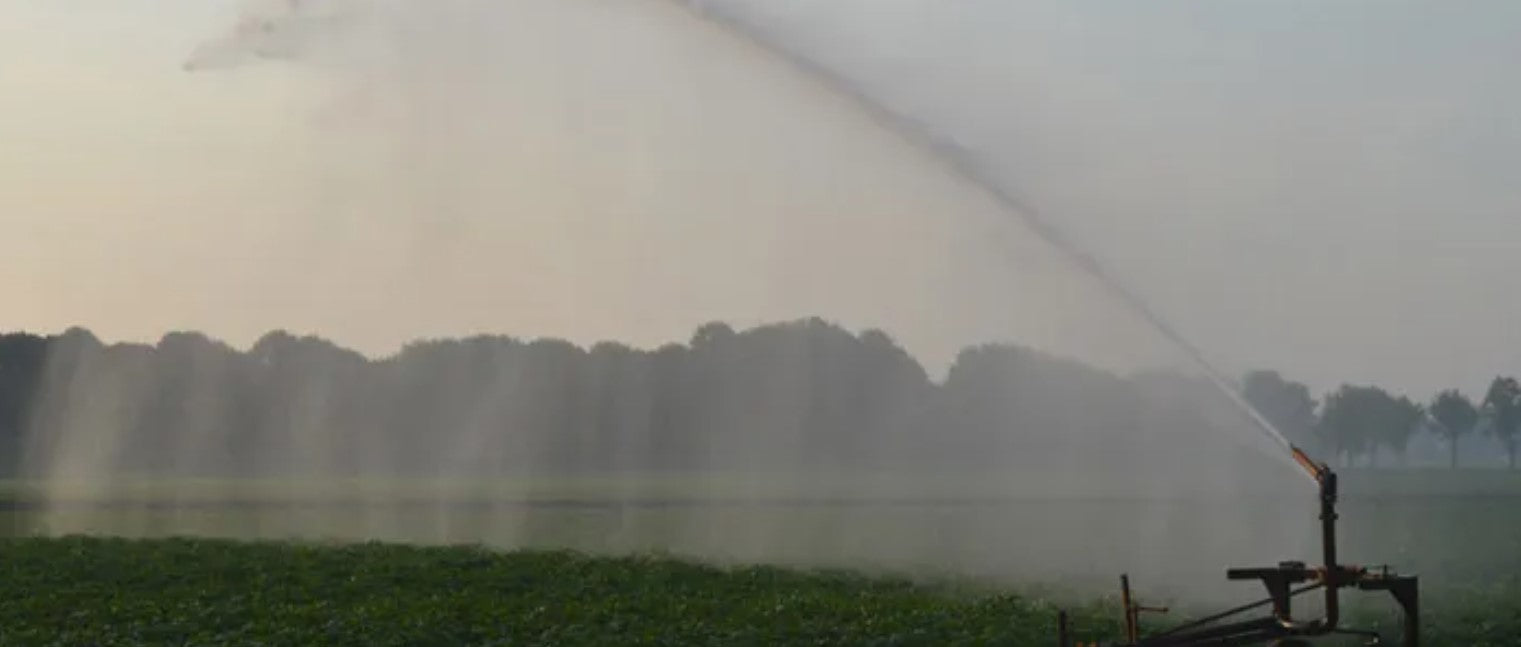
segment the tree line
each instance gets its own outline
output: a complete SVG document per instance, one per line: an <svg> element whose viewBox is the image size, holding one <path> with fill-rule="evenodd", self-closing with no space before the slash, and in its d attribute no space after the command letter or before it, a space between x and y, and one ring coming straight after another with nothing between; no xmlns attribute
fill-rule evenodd
<svg viewBox="0 0 1521 647"><path fill-rule="evenodd" d="M1362 458L1371 464L1382 447L1404 461L1412 439L1422 433L1440 438L1449 451L1449 466L1458 468L1461 439L1481 432L1496 438L1504 449L1511 469L1516 467L1518 433L1521 429L1521 386L1515 377L1496 376L1481 399L1474 400L1456 389L1442 390L1423 403L1376 386L1344 384L1317 400L1305 385L1287 380L1275 371L1253 371L1243 379L1243 396L1292 439L1306 448L1314 448L1349 465Z"/></svg>
<svg viewBox="0 0 1521 647"><path fill-rule="evenodd" d="M0 475L21 476L99 472L251 476L299 473L433 475L640 470L919 467L941 469L1044 467L1069 463L1105 473L1171 471L1180 447L1213 458L1244 456L1242 417L1202 379L1159 371L1123 376L1023 347L995 343L964 349L939 381L882 330L854 333L818 318L736 330L723 323L704 324L687 342L646 350L609 342L583 348L562 340L484 336L414 342L390 357L372 359L319 338L273 331L244 352L197 333L172 333L155 344L105 344L83 328L52 336L0 335ZM1382 444L1401 449L1413 433L1439 432L1457 438L1481 428L1513 442L1521 401L1514 380L1501 379L1480 404L1447 392L1425 407L1373 387L1344 387L1316 401L1305 387L1270 372L1254 372L1242 384L1244 395L1295 440L1351 460Z"/></svg>

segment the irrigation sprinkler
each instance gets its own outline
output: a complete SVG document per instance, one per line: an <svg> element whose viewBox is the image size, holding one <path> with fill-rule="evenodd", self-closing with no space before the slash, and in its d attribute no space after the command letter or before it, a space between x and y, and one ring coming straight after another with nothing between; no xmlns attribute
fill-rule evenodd
<svg viewBox="0 0 1521 647"><path fill-rule="evenodd" d="M1269 567L1227 569L1228 580L1259 580L1267 590L1267 598L1201 618L1146 637L1139 636L1139 614L1146 612L1166 612L1165 608L1144 607L1133 600L1128 576L1121 576L1121 594L1126 635L1122 641L1108 643L1112 647L1243 647L1255 645L1289 646L1310 644L1311 639L1331 635L1365 636L1371 644L1382 644L1382 637L1377 632L1342 627L1340 597L1342 589L1389 592L1401 608L1403 619L1401 646L1419 647L1419 602L1417 577L1393 574L1385 567L1377 569L1341 564L1337 558L1335 525L1338 477L1326 464L1315 462L1298 447L1290 447L1294 458L1318 484L1322 541L1322 566L1308 566L1302 562L1285 562ZM1324 596L1322 616L1310 620L1294 616L1291 603L1294 597L1319 590ZM1059 620L1058 647L1072 647L1064 615ZM1244 614L1270 606L1270 615L1244 620L1236 619Z"/></svg>
<svg viewBox="0 0 1521 647"><path fill-rule="evenodd" d="M1143 638L1139 636L1139 613L1164 611L1135 604L1131 599L1128 577L1122 578L1126 636L1116 647L1227 647L1272 644L1286 646L1329 634L1358 635L1379 639L1375 633L1341 628L1339 597L1342 589L1390 591L1404 612L1403 646L1417 647L1419 630L1417 578L1338 563L1335 539L1337 476L1328 466L1311 460L1246 401L1204 354L1094 256L1068 238L1045 215L997 177L969 151L947 140L918 120L878 100L850 78L777 42L738 17L699 0L669 0L793 67L851 103L888 130L977 187L1030 230L1057 249L1192 359L1205 375L1253 424L1287 450L1318 484L1321 506L1323 565L1309 568L1302 562L1283 562L1274 567L1229 569L1227 575L1230 580L1259 580L1268 590L1269 598ZM1325 592L1324 616L1306 622L1291 613L1292 597L1318 590ZM1271 605L1272 615L1254 620L1219 624L1246 612ZM1071 647L1066 613L1058 617L1059 647Z"/></svg>

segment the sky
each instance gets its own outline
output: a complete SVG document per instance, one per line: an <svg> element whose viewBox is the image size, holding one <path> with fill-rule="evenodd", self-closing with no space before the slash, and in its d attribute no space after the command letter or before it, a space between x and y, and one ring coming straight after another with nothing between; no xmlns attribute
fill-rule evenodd
<svg viewBox="0 0 1521 647"><path fill-rule="evenodd" d="M275 327L318 334L375 355L392 352L409 339L485 332L653 345L685 339L698 324L717 318L744 325L820 314L853 328L882 327L936 371L967 343L1013 340L1121 368L1179 361L1157 336L976 188L861 115L856 105L665 0L394 0L330 4L362 8L362 21L283 32L272 48L293 58L254 61L245 41L226 36L252 4L227 0L0 0L0 258L0 328L52 332L80 324L111 340L153 341L169 330L198 329L242 346ZM1229 372L1272 366L1321 390L1344 381L1382 383L1422 398L1449 385L1476 392L1496 373L1521 373L1521 79L1521 5L1507 2L1109 2L957 0L708 0L773 40L815 58L973 152ZM182 69L193 56L205 56L206 70Z"/></svg>

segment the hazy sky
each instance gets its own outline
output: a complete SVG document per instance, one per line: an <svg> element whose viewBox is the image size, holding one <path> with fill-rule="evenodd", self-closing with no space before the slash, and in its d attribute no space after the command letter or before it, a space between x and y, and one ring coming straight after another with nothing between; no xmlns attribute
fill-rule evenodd
<svg viewBox="0 0 1521 647"><path fill-rule="evenodd" d="M1336 380L1378 380L1421 391L1446 383L1471 388L1489 373L1521 366L1521 134L1521 78L1507 71L1521 61L1521 5L1503 2L1451 4L1412 2L896 2L784 0L735 4L795 46L829 60L899 108L956 134L1136 287L1225 365L1274 365L1324 383Z"/></svg>
<svg viewBox="0 0 1521 647"><path fill-rule="evenodd" d="M82 324L110 339L155 339L167 330L195 328L243 345L272 327L317 333L376 354L414 337L492 332L660 344L717 317L742 324L820 314L846 325L885 328L935 368L964 343L1012 339L1119 365L1160 358L1155 340L987 199L785 67L657 0L391 0L360 27L284 42L301 58L188 74L180 68L192 51L230 31L244 2L197 0L0 0L0 299L3 328L49 331ZM974 0L719 0L791 45L827 60L889 102L958 137L1113 268L1229 370L1271 365L1322 388L1340 380L1377 381L1424 395L1446 384L1476 391L1494 372L1521 372L1521 55L1521 5L1510 2L1105 2Z"/></svg>

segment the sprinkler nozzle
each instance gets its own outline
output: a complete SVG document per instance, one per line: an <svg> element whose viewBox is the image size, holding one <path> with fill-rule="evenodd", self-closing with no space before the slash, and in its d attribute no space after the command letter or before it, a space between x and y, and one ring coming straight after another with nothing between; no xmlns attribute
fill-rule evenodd
<svg viewBox="0 0 1521 647"><path fill-rule="evenodd" d="M1322 481L1330 469L1324 464L1315 462L1306 452L1296 446L1291 446L1291 453L1294 459L1317 481Z"/></svg>

